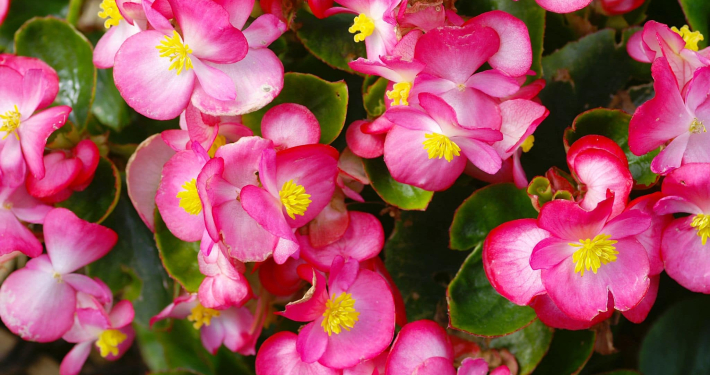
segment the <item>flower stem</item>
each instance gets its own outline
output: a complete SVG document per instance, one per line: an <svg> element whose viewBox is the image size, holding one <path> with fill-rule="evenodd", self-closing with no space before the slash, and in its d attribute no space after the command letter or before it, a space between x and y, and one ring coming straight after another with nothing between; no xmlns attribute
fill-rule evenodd
<svg viewBox="0 0 710 375"><path fill-rule="evenodd" d="M80 17L83 6L84 0L69 0L69 7L66 19L68 23L74 26L77 26L78 21Z"/></svg>

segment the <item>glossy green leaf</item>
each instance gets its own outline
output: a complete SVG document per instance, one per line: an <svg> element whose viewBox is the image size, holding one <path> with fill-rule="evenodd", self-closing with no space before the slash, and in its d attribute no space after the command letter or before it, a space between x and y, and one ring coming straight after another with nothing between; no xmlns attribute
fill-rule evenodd
<svg viewBox="0 0 710 375"><path fill-rule="evenodd" d="M679 0L680 4L692 30L693 31L700 31L706 39L698 43L699 47L703 48L708 46L708 39L710 36L710 2L703 0ZM683 25L668 25L671 26L677 26L679 27Z"/></svg>
<svg viewBox="0 0 710 375"><path fill-rule="evenodd" d="M306 106L318 119L321 129L320 143L329 144L335 140L341 132L344 126L348 102L348 92L346 84L342 81L334 82L329 82L310 74L296 73L286 73L283 90L271 103L261 110L242 116L243 123L254 131L255 135L261 135L260 127L262 118L266 111L276 105L284 103L296 103Z"/></svg>
<svg viewBox="0 0 710 375"><path fill-rule="evenodd" d="M387 90L388 80L380 76L374 83L367 85L367 80L363 88L363 101L365 109L370 117L375 118L383 114L386 110L384 101L384 97Z"/></svg>
<svg viewBox="0 0 710 375"><path fill-rule="evenodd" d="M15 32L28 20L34 17L52 16L63 17L67 14L69 1L65 0L34 0L30 1L16 0L10 2L10 6L7 17L0 26L0 49L5 48L7 52L11 52L13 47Z"/></svg>
<svg viewBox="0 0 710 375"><path fill-rule="evenodd" d="M401 292L406 306L407 317L409 321L446 316L446 307L445 296L447 286L458 270L465 258L466 254L448 249L448 237L447 233L448 219L452 218L457 205L472 191L471 187L456 185L444 192L437 193L426 212L412 211L401 212L395 223L394 231L385 246L385 263L395 283Z"/></svg>
<svg viewBox="0 0 710 375"><path fill-rule="evenodd" d="M463 331L480 336L493 337L511 334L530 324L536 317L534 310L527 306L519 306L514 304L494 290L487 278L481 260L480 252L473 252L466 260L448 288L448 301L451 327Z"/></svg>
<svg viewBox="0 0 710 375"><path fill-rule="evenodd" d="M502 224L509 221L522 218L537 218L537 212L533 207L525 189L518 189L511 183L489 185L476 191L461 204L454 217L450 232L451 249L466 250L481 246L489 231Z"/></svg>
<svg viewBox="0 0 710 375"><path fill-rule="evenodd" d="M640 371L646 375L669 375L706 374L710 373L710 357L707 353L710 349L710 322L707 318L707 313L710 309L710 297L702 296L677 303L668 309L654 324L643 340L640 353L639 366Z"/></svg>
<svg viewBox="0 0 710 375"><path fill-rule="evenodd" d="M537 320L527 327L510 335L494 339L490 341L490 347L499 349L506 348L515 356L519 366L519 375L527 375L531 373L541 361L547 352L553 337L553 330ZM556 371L550 374L563 374Z"/></svg>
<svg viewBox="0 0 710 375"><path fill-rule="evenodd" d="M654 184L658 180L659 176L650 170L650 165L654 157L659 153L660 149L655 150L642 156L636 156L630 150L628 144L628 132L631 115L619 110L612 110L600 108L585 112L576 117L572 126L565 131L565 140L566 144L571 145L580 138L586 135L593 134L605 136L615 141L622 149L625 153L629 163L629 168L637 184L648 186Z"/></svg>
<svg viewBox="0 0 710 375"><path fill-rule="evenodd" d="M129 108L116 88L113 77L112 69L99 69L97 72L97 82L95 99L92 108L92 112L99 122L110 129L116 131L120 131L131 122L132 118Z"/></svg>
<svg viewBox="0 0 710 375"><path fill-rule="evenodd" d="M576 331L560 330L556 330L550 347L545 357L535 370L534 374L544 375L549 374L563 374L576 375L582 370L590 358L594 350L596 335L595 331L585 330Z"/></svg>
<svg viewBox="0 0 710 375"><path fill-rule="evenodd" d="M409 185L397 182L392 177L382 157L374 159L363 159L366 173L371 183L372 187L383 200L389 204L404 210L425 210L432 199L434 193Z"/></svg>
<svg viewBox="0 0 710 375"><path fill-rule="evenodd" d="M354 72L347 63L361 57L366 58L367 53L364 42L355 43L353 34L347 30L352 26L355 15L351 14L340 14L328 17L324 19L319 19L305 9L301 9L297 14L296 21L300 26L296 34L305 47L316 57L330 66L339 69L349 72Z"/></svg>
<svg viewBox="0 0 710 375"><path fill-rule="evenodd" d="M63 207L72 210L78 217L91 222L101 223L109 216L116 206L120 197L121 187L120 175L115 165L108 159L102 157L99 161L94 178L91 183L85 190L73 193L70 198L55 205L58 207Z"/></svg>
<svg viewBox="0 0 710 375"><path fill-rule="evenodd" d="M155 218L155 240L163 265L170 276L189 292L197 292L204 277L200 272L197 260L197 255L200 250L200 242L186 242L179 239L172 234L166 226L159 213L156 209Z"/></svg>

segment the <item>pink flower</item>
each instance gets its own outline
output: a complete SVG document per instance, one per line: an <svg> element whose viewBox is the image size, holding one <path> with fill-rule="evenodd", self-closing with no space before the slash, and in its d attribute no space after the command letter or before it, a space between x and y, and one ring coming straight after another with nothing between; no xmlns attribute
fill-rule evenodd
<svg viewBox="0 0 710 375"><path fill-rule="evenodd" d="M205 308L222 309L233 306L240 307L253 297L252 291L250 286L244 275L245 267L243 263L234 260L224 253L221 245L219 248L211 250L207 256L202 251L198 253L198 261L200 272L206 276L199 288L198 293L199 301Z"/></svg>
<svg viewBox="0 0 710 375"><path fill-rule="evenodd" d="M643 155L663 145L667 145L654 159L650 167L654 173L665 174L687 163L710 163L710 135L707 131L705 124L710 124L710 117L703 108L708 101L707 94L710 89L710 67L704 67L695 71L693 78L688 84L684 95L682 95L668 64L668 59L658 57L653 64L652 69L654 80L655 97L640 106L633 115L629 128L629 147L634 154Z"/></svg>
<svg viewBox="0 0 710 375"><path fill-rule="evenodd" d="M601 5L604 12L609 15L618 15L627 13L632 11L636 9L642 5L645 0L602 0Z"/></svg>
<svg viewBox="0 0 710 375"><path fill-rule="evenodd" d="M387 135L384 147L384 159L390 172L395 180L431 191L445 190L462 174L468 160L485 172L493 174L500 169L502 161L497 152L489 144L503 139L503 135L497 130L481 128L473 129L462 127L457 120L455 110L439 97L423 92L419 97L419 103L426 113L414 108L403 106L393 107L386 112L385 116L396 125Z"/></svg>
<svg viewBox="0 0 710 375"><path fill-rule="evenodd" d="M43 69L34 66L23 73L10 67L12 64L0 65L0 132L3 136L0 140L0 171L2 175L4 184L16 186L24 181L27 168L34 177L40 179L44 177L45 171L43 160L43 153L47 140L53 131L64 125L71 108L66 106L57 106L35 113L39 109L49 104L54 98L48 101L45 96L47 88L51 87L55 83Z"/></svg>
<svg viewBox="0 0 710 375"><path fill-rule="evenodd" d="M380 76L385 78L390 81L386 95L385 103L388 107L392 105L408 105L409 94L416 77L425 68L425 64L416 60L408 59L398 56L383 56L379 59L373 60L367 60L360 58L348 64L352 69L361 73Z"/></svg>
<svg viewBox="0 0 710 375"><path fill-rule="evenodd" d="M0 25L2 24L7 14L9 8L10 2L10 0L0 0Z"/></svg>
<svg viewBox="0 0 710 375"><path fill-rule="evenodd" d="M354 35L354 41L359 42L364 41L367 49L367 59L375 61L379 60L381 56L385 56L390 55L397 43L397 36L395 30L396 22L394 16L394 10L399 4L401 0L341 0L337 2L344 7L331 8L323 12L314 12L315 15L319 13L325 16L341 13L348 13L357 15L354 19L353 25L347 30ZM317 3L320 9L331 6L333 1L313 0L308 3Z"/></svg>
<svg viewBox="0 0 710 375"><path fill-rule="evenodd" d="M302 260L289 257L287 261L282 264L277 264L272 257L258 265L259 280L264 289L275 296L285 297L289 297L302 289L304 282L300 277L297 270L302 265L306 262Z"/></svg>
<svg viewBox="0 0 710 375"><path fill-rule="evenodd" d="M279 314L295 321L310 322L299 331L296 347L302 361L308 364L318 362L322 365L334 369L351 367L364 360L372 359L386 349L393 337L395 322L394 304L390 290L383 278L372 271L361 269L357 261L353 260L343 261L342 257L337 257L330 269L327 289L325 283L325 276L314 270L308 275L304 272L300 274L305 278L312 278L312 287L301 300L287 304L285 311Z"/></svg>
<svg viewBox="0 0 710 375"><path fill-rule="evenodd" d="M347 146L341 153L338 162L339 174L336 182L338 186L348 198L352 199L359 202L364 202L364 198L360 195L365 185L371 184L365 172L363 162L361 158L353 153Z"/></svg>
<svg viewBox="0 0 710 375"><path fill-rule="evenodd" d="M55 70L44 62L36 58L20 56L16 56L11 54L0 54L0 66L6 66L15 70L24 76L29 70L34 69L42 70L44 82L44 91L38 107L40 109L47 107L53 103L59 91L59 78Z"/></svg>
<svg viewBox="0 0 710 375"><path fill-rule="evenodd" d="M386 116L381 116L371 122L366 120L358 120L350 124L346 131L346 140L348 147L357 156L363 158L375 158L383 155L386 133L391 129L394 124L387 119ZM384 125L384 129L372 134L368 128L376 123Z"/></svg>
<svg viewBox="0 0 710 375"><path fill-rule="evenodd" d="M184 110L198 85L215 99L229 101L234 100L237 94L234 84L228 75L207 63L222 64L231 64L243 59L248 51L247 41L241 31L231 25L229 13L221 6L211 0L168 0L181 36L164 16L150 6L143 4L148 20L155 29L140 32L127 39L119 49L115 56L114 76L117 88L128 104L141 114L154 119L163 120L175 118Z"/></svg>
<svg viewBox="0 0 710 375"><path fill-rule="evenodd" d="M662 191L665 197L659 200L654 209L657 214L662 215L678 213L689 213L690 216L674 219L663 231L661 254L667 274L683 286L695 292L710 293L710 277L707 272L708 262L705 254L709 245L707 240L710 234L710 164L687 164L669 174L663 182Z"/></svg>
<svg viewBox="0 0 710 375"><path fill-rule="evenodd" d="M593 0L536 0L537 3L543 8L551 12L558 13L570 13L581 9L585 7L590 4Z"/></svg>
<svg viewBox="0 0 710 375"><path fill-rule="evenodd" d="M104 26L107 30L96 45L93 55L93 62L96 67L104 69L113 67L116 54L119 49L128 38L140 32L148 29L148 22L143 7L151 5L152 1L146 1L144 5L140 0L103 0L100 6L101 9L97 16L105 19Z"/></svg>
<svg viewBox="0 0 710 375"><path fill-rule="evenodd" d="M109 301L111 297L101 285L87 276L72 272L102 257L113 247L117 240L117 235L110 229L81 220L70 211L62 208L56 208L48 213L44 221L44 235L47 253L29 261L25 267L11 274L0 287L0 316L5 324L12 332L29 341L48 342L56 340L65 334L72 326L77 304L77 292L83 292L94 296L102 303Z"/></svg>
<svg viewBox="0 0 710 375"><path fill-rule="evenodd" d="M193 322L193 327L199 330L203 346L212 354L216 354L220 346L224 344L229 350L245 355L253 355L256 342L261 330L261 325L254 322L255 318L246 307L232 307L222 310L217 310L204 307L199 301L197 295L189 294L178 297L150 321L151 325L160 320L168 318L185 319Z"/></svg>
<svg viewBox="0 0 710 375"><path fill-rule="evenodd" d="M291 332L283 331L275 334L268 338L262 345L256 357L256 375L263 375L301 374L318 375L338 375L340 371L324 366L318 362L308 363L302 360L300 354L297 349L298 336Z"/></svg>
<svg viewBox="0 0 710 375"><path fill-rule="evenodd" d="M320 139L321 131L319 123L314 114L305 106L293 103L286 103L275 106L267 111L262 118L261 127L262 137L270 140L273 142L275 150L278 151L298 146L317 144Z"/></svg>
<svg viewBox="0 0 710 375"><path fill-rule="evenodd" d="M41 224L44 222L45 217L52 207L45 205L41 202L28 194L23 184L13 188L0 184L0 258L17 251L31 257L36 257L42 254L42 245L35 236L22 222Z"/></svg>
<svg viewBox="0 0 710 375"><path fill-rule="evenodd" d="M167 144L176 151L180 151L192 148L189 144L190 141L199 143L207 152L212 158L218 148L227 143L235 142L241 137L253 135L253 131L242 124L241 116L213 116L202 112L196 107L190 103L185 110L180 116L180 130L172 129L163 131L161 135L166 144Z"/></svg>

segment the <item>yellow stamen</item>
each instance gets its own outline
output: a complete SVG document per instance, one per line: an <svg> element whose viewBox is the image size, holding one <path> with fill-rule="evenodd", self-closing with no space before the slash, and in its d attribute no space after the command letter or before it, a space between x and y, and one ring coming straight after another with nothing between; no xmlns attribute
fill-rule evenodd
<svg viewBox="0 0 710 375"><path fill-rule="evenodd" d="M358 320L359 314L354 307L355 302L350 293L346 293L342 292L336 299L333 295L326 303L326 309L323 315L324 319L321 325L330 337L333 333L337 334L341 333L343 327L346 331L350 331Z"/></svg>
<svg viewBox="0 0 710 375"><path fill-rule="evenodd" d="M108 330L104 330L99 337L96 344L100 351L100 355L105 358L110 354L114 356L118 356L119 351L117 346L124 342L127 338L125 334L118 330L112 329Z"/></svg>
<svg viewBox="0 0 710 375"><path fill-rule="evenodd" d="M2 126L0 126L0 131L6 132L2 139L4 140L9 135L14 132L15 137L19 140L19 135L17 129L20 125L20 121L21 115L18 109L17 105L14 105L14 110L9 110L4 114L0 114L0 120L2 120Z"/></svg>
<svg viewBox="0 0 710 375"><path fill-rule="evenodd" d="M105 28L108 29L113 26L118 26L120 20L124 19L119 10L116 4L115 0L103 0L100 6L102 10L98 14L99 18L106 19L104 23Z"/></svg>
<svg viewBox="0 0 710 375"><path fill-rule="evenodd" d="M408 82L400 82L393 85L393 90L387 91L386 94L389 99L393 100L392 105L403 105L408 106L408 98L410 90L411 90L412 84Z"/></svg>
<svg viewBox="0 0 710 375"><path fill-rule="evenodd" d="M702 245L706 245L708 237L710 237L710 215L699 214L696 215L691 224L691 228L692 227L697 229L697 236L701 237Z"/></svg>
<svg viewBox="0 0 710 375"><path fill-rule="evenodd" d="M525 153L529 152L532 147L533 147L535 139L533 135L531 135L527 137L521 145L520 147L521 147L524 153Z"/></svg>
<svg viewBox="0 0 710 375"><path fill-rule="evenodd" d="M191 60L189 56L192 52L188 45L184 44L180 36L177 31L173 30L173 37L165 36L165 39L156 47L160 52L160 57L169 57L172 63L169 68L169 70L177 69L177 75L179 75L184 68L186 71L193 68Z"/></svg>
<svg viewBox="0 0 710 375"><path fill-rule="evenodd" d="M220 311L204 307L203 305L198 302L196 306L192 308L191 313L187 318L187 320L193 322L193 327L196 329L200 329L203 325L210 326L212 318L220 316Z"/></svg>
<svg viewBox="0 0 710 375"><path fill-rule="evenodd" d="M363 41L374 32L375 28L374 21L366 15L361 13L354 18L354 24L347 30L351 33L355 33L354 38L355 42L359 42ZM358 31L361 34L357 34Z"/></svg>
<svg viewBox="0 0 710 375"><path fill-rule="evenodd" d="M702 121L701 121L696 118L694 118L689 128L689 132L697 134L707 132L707 130Z"/></svg>
<svg viewBox="0 0 710 375"><path fill-rule="evenodd" d="M446 136L438 133L428 133L424 135L427 139L423 143L424 148L428 153L429 160L435 158L441 159L443 157L449 162L453 161L454 156L459 156L461 151L460 147Z"/></svg>
<svg viewBox="0 0 710 375"><path fill-rule="evenodd" d="M226 144L226 137L222 135L217 135L213 143L208 151L208 155L213 159L218 149Z"/></svg>
<svg viewBox="0 0 710 375"><path fill-rule="evenodd" d="M704 40L703 35L699 31L691 32L688 26L685 25L679 29L675 27L672 27L671 30L680 35L686 43L685 48L695 51L698 51L698 42Z"/></svg>
<svg viewBox="0 0 710 375"><path fill-rule="evenodd" d="M580 272L583 277L585 270L591 269L594 274L596 274L601 265L616 261L618 252L613 245L619 241L613 240L609 240L610 235L600 234L591 239L579 240L579 243L568 243L573 247L581 248L573 253L573 261L575 264L575 272Z"/></svg>
<svg viewBox="0 0 710 375"><path fill-rule="evenodd" d="M285 182L279 193L280 198L290 218L295 219L294 214L303 216L309 205L312 201L308 198L312 195L306 194L304 186L295 184L292 179L286 182Z"/></svg>
<svg viewBox="0 0 710 375"><path fill-rule="evenodd" d="M176 197L180 199L179 206L185 210L188 214L193 215L198 215L202 210L202 206L200 198L197 189L196 184L196 180L193 178L182 185L183 190L177 193Z"/></svg>

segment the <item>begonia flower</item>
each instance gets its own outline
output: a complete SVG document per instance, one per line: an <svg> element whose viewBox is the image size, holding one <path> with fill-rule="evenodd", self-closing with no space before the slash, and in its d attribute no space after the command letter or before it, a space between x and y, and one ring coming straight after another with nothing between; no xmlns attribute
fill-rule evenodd
<svg viewBox="0 0 710 375"><path fill-rule="evenodd" d="M4 21L6 16L10 5L10 0L0 0L0 26Z"/></svg>
<svg viewBox="0 0 710 375"><path fill-rule="evenodd" d="M370 181L364 169L364 165L362 159L353 153L347 146L341 153L338 162L339 174L336 183L347 197L359 202L364 202L364 198L360 195L365 185L369 185Z"/></svg>
<svg viewBox="0 0 710 375"><path fill-rule="evenodd" d="M306 363L318 362L322 365L334 369L341 369L351 367L362 361L374 358L387 348L393 337L395 322L395 312L392 294L385 280L374 272L360 268L359 263L355 260L344 261L341 257L336 257L330 269L327 288L325 278L322 274L307 266L298 269L303 279L311 280L312 286L303 299L287 304L284 312L278 314L295 321L310 322L299 331L296 347L302 361Z"/></svg>
<svg viewBox="0 0 710 375"><path fill-rule="evenodd" d="M180 117L179 125L180 129L173 129L162 131L161 136L165 142L176 151L191 149L190 141L197 142L206 150L210 157L213 157L217 149L225 144L235 142L243 136L253 136L253 131L242 124L240 116L213 116L202 112L196 107L190 103Z"/></svg>
<svg viewBox="0 0 710 375"><path fill-rule="evenodd" d="M341 239L348 227L350 220L346 206L344 189L340 187L342 178L340 173L336 182L337 186L334 192L331 200L316 217L299 230L304 233L311 245L315 247L323 247L331 244ZM351 190L350 192L359 195Z"/></svg>
<svg viewBox="0 0 710 375"><path fill-rule="evenodd" d="M381 133L373 134L363 131L371 122L366 120L358 120L350 124L346 131L346 140L348 147L356 155L362 158L375 158L383 155L384 151L384 145L387 133L394 124L387 119L386 116L381 116L374 121L386 123L386 129Z"/></svg>
<svg viewBox="0 0 710 375"><path fill-rule="evenodd" d="M396 125L387 135L384 147L384 159L393 178L399 182L409 184L426 190L435 191L444 190L451 186L463 171L468 160L486 173L494 174L500 169L502 161L500 157L490 144L503 138L502 133L497 130L483 128L473 129L462 127L457 120L455 110L439 97L428 93L422 93L419 97L419 103L426 113L414 108L402 106L392 107L384 115Z"/></svg>
<svg viewBox="0 0 710 375"><path fill-rule="evenodd" d="M313 144L317 144L320 139L321 131L319 123L314 114L305 106L293 103L286 103L275 106L267 111L264 115L261 122L261 129L262 137L272 141L277 151L298 146Z"/></svg>
<svg viewBox="0 0 710 375"><path fill-rule="evenodd" d="M119 49L128 38L140 32L148 29L148 23L141 0L103 0L100 5L99 17L105 19L104 26L107 30L105 34L99 39L93 52L93 63L98 68L105 69L113 67L116 54Z"/></svg>
<svg viewBox="0 0 710 375"><path fill-rule="evenodd" d="M59 89L59 78L56 71L45 62L37 58L22 56L18 56L10 54L0 54L0 66L6 66L15 70L24 76L30 69L38 69L42 71L43 80L45 85L41 100L37 108L42 109L52 104L57 96Z"/></svg>
<svg viewBox="0 0 710 375"><path fill-rule="evenodd" d="M42 224L47 214L53 208L44 204L40 201L30 196L27 192L24 183L18 186L13 188L0 183L0 256L5 256L14 252L20 252L30 257L36 257L42 254L42 245L36 237L22 222Z"/></svg>
<svg viewBox="0 0 710 375"><path fill-rule="evenodd" d="M536 0L537 3L543 8L548 11L556 13L570 13L581 9L589 5L593 0Z"/></svg>
<svg viewBox="0 0 710 375"><path fill-rule="evenodd" d="M354 70L361 73L380 76L390 81L386 93L386 103L388 106L393 105L408 105L409 94L416 77L425 68L425 64L416 60L407 60L399 56L383 56L377 60L366 60L361 58L349 63L349 66Z"/></svg>
<svg viewBox="0 0 710 375"><path fill-rule="evenodd" d="M640 7L646 0L601 0L601 7L605 14L610 15L619 15L627 13L632 11Z"/></svg>
<svg viewBox="0 0 710 375"><path fill-rule="evenodd" d="M302 359L300 354L297 349L298 336L291 332L283 331L270 336L262 345L256 357L256 375L263 375L301 374L318 375L338 375L340 371L328 367L316 362L307 363Z"/></svg>
<svg viewBox="0 0 710 375"><path fill-rule="evenodd" d="M652 160L651 169L654 173L665 174L687 163L710 163L710 135L707 131L705 124L710 124L710 112L706 109L709 102L707 94L710 89L710 67L704 67L695 71L693 78L688 84L687 91L683 95L665 58L658 58L653 62L652 70L656 95L650 100L638 107L630 122L629 129L629 148L635 155L643 155L663 145L667 146Z"/></svg>
<svg viewBox="0 0 710 375"><path fill-rule="evenodd" d="M198 253L198 262L200 271L205 277L200 286L198 292L198 297L201 304L207 308L218 309L222 309L233 306L240 307L253 297L250 285L244 276L245 268L244 264L229 257L225 254L223 249L221 248L214 249L206 256L203 251Z"/></svg>
<svg viewBox="0 0 710 375"><path fill-rule="evenodd" d="M298 291L302 289L304 282L297 273L297 268L306 262L301 259L289 258L282 264L277 264L271 257L259 265L258 270L260 283L268 292L276 296L287 297L291 296Z"/></svg>
<svg viewBox="0 0 710 375"><path fill-rule="evenodd" d="M72 326L76 309L76 293L83 292L92 295L102 302L108 301L111 297L101 285L87 276L73 272L104 256L113 247L117 240L116 232L102 226L84 221L67 209L57 208L47 214L44 221L44 236L47 253L29 261L25 267L11 274L0 287L0 316L9 330L28 341L47 342L53 341L63 336Z"/></svg>
<svg viewBox="0 0 710 375"><path fill-rule="evenodd" d="M399 5L401 0L339 0L337 3L343 6L315 12L316 15L320 14L328 16L340 13L348 13L356 15L352 26L347 30L353 34L355 42L365 42L367 53L367 59L375 61L379 60L381 56L385 56L390 55L397 43L396 26L396 21L394 15L395 8ZM332 1L315 0L308 3L318 3L320 9L332 5Z"/></svg>

